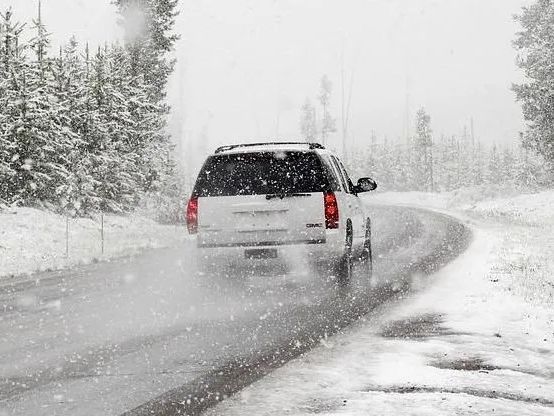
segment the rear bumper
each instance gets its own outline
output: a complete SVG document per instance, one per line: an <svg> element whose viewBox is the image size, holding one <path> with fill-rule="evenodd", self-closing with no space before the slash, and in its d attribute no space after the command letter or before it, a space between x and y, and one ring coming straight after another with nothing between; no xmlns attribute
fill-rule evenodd
<svg viewBox="0 0 554 416"><path fill-rule="evenodd" d="M340 257L344 251L344 241L339 230L328 230L324 239L278 242L239 243L219 245L214 244L197 246L197 250L199 263L205 266L223 267L228 266L244 266L260 264L275 263L296 265L300 262L320 263L332 261ZM275 258L251 258L246 255L251 250L270 250L277 253Z"/></svg>
<svg viewBox="0 0 554 416"><path fill-rule="evenodd" d="M217 243L209 244L198 244L198 247L203 249L208 248L233 248L237 247L244 248L276 247L305 245L309 245L326 244L328 239L314 239L312 240L284 241L276 241L258 242L254 243L250 242L230 243L222 244Z"/></svg>

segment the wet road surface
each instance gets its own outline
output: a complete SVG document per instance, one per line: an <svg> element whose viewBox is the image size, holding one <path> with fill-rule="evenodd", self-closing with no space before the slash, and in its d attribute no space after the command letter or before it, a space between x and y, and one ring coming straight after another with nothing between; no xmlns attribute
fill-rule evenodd
<svg viewBox="0 0 554 416"><path fill-rule="evenodd" d="M372 206L375 266L372 280L358 274L349 285L343 286L303 268L302 262L293 264L289 273L238 274L230 276L196 276L191 245L152 252L130 260L88 266L69 271L40 274L0 286L0 414L21 415L153 415L196 414L302 353L381 304L399 300L411 289L413 277L432 272L462 252L472 238L465 227L449 217L417 209Z"/></svg>

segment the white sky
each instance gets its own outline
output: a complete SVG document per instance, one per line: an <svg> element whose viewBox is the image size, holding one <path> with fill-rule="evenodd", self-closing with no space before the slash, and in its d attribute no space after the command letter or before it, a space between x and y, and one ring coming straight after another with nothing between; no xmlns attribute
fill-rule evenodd
<svg viewBox="0 0 554 416"><path fill-rule="evenodd" d="M418 107L425 106L432 118L432 126L437 138L442 134L459 134L473 117L477 137L486 142L512 142L522 127L520 108L509 88L519 77L511 44L517 27L512 18L529 0L182 0L178 28L182 36L177 51L179 62L169 93L174 107L171 129L191 144L182 146L213 148L216 144L278 137L298 139L300 107L307 96L315 98L322 74L327 74L334 83L333 110L340 128L340 87L341 55L344 51L345 72L355 71L350 130L351 140L362 144L372 133L392 139L402 136L405 128L407 89L412 120ZM55 44L74 33L79 39L99 43L119 37L115 12L109 0L43 0L44 19L53 33ZM0 10L12 5L21 20L33 16L38 0L0 0Z"/></svg>

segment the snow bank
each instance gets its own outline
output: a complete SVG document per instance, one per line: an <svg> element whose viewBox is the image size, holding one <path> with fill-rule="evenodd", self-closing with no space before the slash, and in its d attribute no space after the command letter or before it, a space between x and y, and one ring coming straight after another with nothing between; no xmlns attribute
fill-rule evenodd
<svg viewBox="0 0 554 416"><path fill-rule="evenodd" d="M146 249L172 246L183 242L187 234L181 226L164 226L143 217L106 215L104 219L104 250L102 254L101 221L100 216L93 219L80 218L71 219L46 211L30 208L18 208L0 210L0 279L10 276L63 268L134 254ZM68 239L68 251L66 254L66 235Z"/></svg>
<svg viewBox="0 0 554 416"><path fill-rule="evenodd" d="M550 227L554 226L554 191L547 191L536 194L521 195L513 198L505 198L483 201L469 208L475 214L496 219L503 219L512 222L527 225L537 225Z"/></svg>
<svg viewBox="0 0 554 416"><path fill-rule="evenodd" d="M366 196L367 202L408 205L441 210L470 219L477 227L488 229L496 234L501 242L494 257L491 272L500 278L509 280L508 290L523 297L526 301L534 303L554 302L554 191L550 190L532 194L523 194L508 197L503 194L510 192L502 188L486 186L488 187L474 187L448 193L438 194L418 192L402 193L386 193Z"/></svg>
<svg viewBox="0 0 554 416"><path fill-rule="evenodd" d="M444 193L410 192L403 193L391 192L363 196L367 202L387 204L406 205L445 210L454 210L475 217L484 217L501 221L506 221L528 225L539 225L554 226L554 191L545 191L532 194L514 194L515 190L488 185L472 187Z"/></svg>

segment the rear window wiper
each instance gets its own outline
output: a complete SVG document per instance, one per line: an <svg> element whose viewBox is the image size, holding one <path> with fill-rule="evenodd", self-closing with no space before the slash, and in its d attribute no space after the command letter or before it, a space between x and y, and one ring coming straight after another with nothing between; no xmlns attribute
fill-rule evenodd
<svg viewBox="0 0 554 416"><path fill-rule="evenodd" d="M271 200L272 199L277 198L281 199L291 197L307 197L312 195L308 193L280 193L278 194L268 194L265 196L267 200Z"/></svg>

